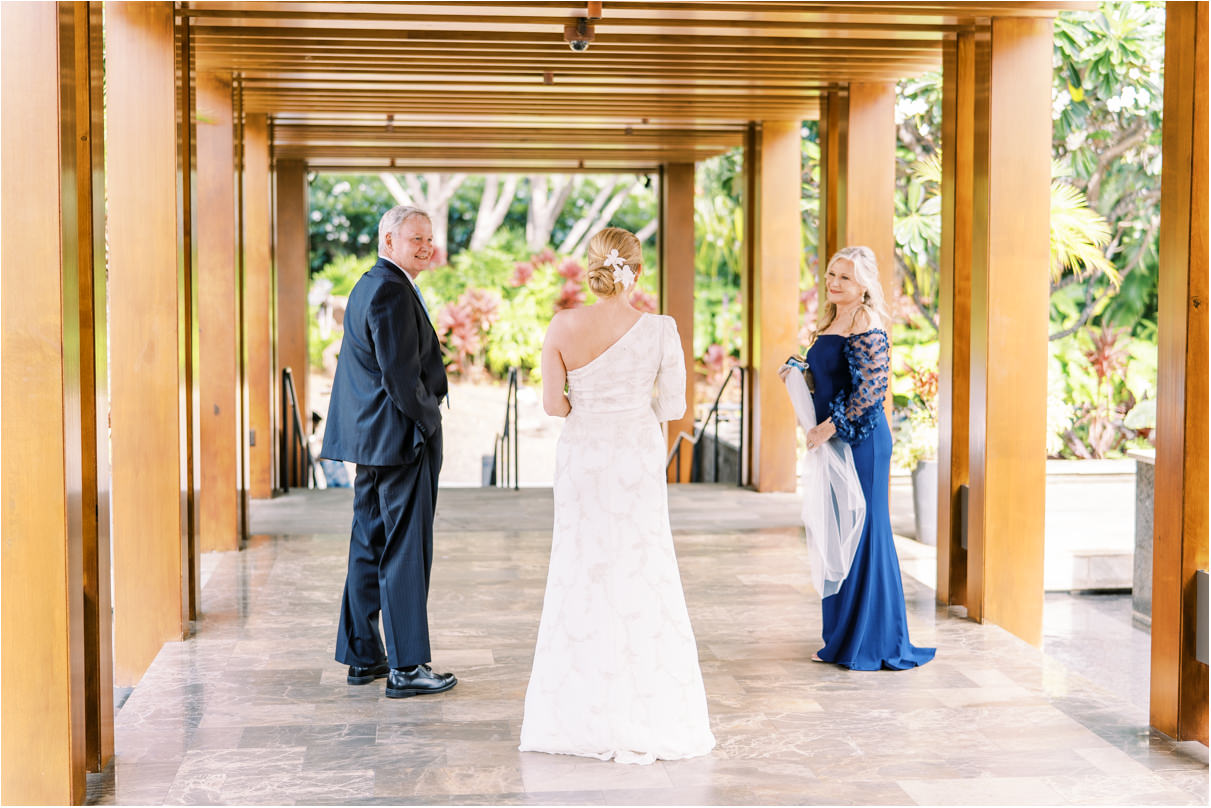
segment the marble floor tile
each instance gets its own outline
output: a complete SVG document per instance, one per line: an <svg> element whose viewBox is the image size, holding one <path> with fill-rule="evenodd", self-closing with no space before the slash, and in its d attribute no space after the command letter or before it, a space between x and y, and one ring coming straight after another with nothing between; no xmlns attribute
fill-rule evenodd
<svg viewBox="0 0 1211 808"><path fill-rule="evenodd" d="M207 554L200 618L190 639L165 645L115 717L116 757L105 771L88 777L88 804L613 805L1208 804L1206 746L1175 743L1148 728L1146 708L1082 675L1074 657L1091 644L1049 628L1048 642L1065 653L1057 659L992 625L979 625L935 605L932 590L911 576L903 580L913 641L940 649L933 663L907 672L855 672L809 661L820 644L820 607L812 588L796 499L710 486L671 490L671 512L687 604L694 628L717 748L706 757L638 766L517 750L550 550L550 491L443 490L439 502L430 605L434 666L458 674L459 686L443 695L387 700L383 681L350 687L333 651L348 541L349 491L297 492L252 507L257 534L240 553ZM1066 626L1100 624L1080 617L1081 600L1064 604ZM1116 613L1099 600L1100 621Z"/></svg>
<svg viewBox="0 0 1211 808"><path fill-rule="evenodd" d="M1050 782L1034 777L980 777L976 778L952 778L929 780L915 780L905 779L898 781L898 785L919 805L1056 805L1065 802L1063 795Z"/></svg>

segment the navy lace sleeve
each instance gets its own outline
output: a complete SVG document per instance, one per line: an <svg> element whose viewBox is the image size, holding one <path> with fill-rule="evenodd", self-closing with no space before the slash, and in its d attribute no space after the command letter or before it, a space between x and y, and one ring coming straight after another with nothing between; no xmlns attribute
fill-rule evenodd
<svg viewBox="0 0 1211 808"><path fill-rule="evenodd" d="M843 352L849 366L852 388L849 393L841 392L830 402L830 416L838 437L850 444L857 444L866 439L876 426L887 388L889 372L889 344L886 332L876 329L846 338Z"/></svg>

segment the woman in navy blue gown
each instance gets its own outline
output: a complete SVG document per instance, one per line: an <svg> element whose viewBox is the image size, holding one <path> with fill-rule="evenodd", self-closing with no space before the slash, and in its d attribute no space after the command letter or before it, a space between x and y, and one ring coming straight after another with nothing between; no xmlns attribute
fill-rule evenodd
<svg viewBox="0 0 1211 808"><path fill-rule="evenodd" d="M842 248L830 259L826 272L827 299L818 335L806 355L814 383L813 399L818 425L806 434L809 452L833 438L848 442L866 503L865 525L850 570L838 592L822 600L824 646L813 659L857 670L906 669L924 664L934 657L935 649L916 647L910 644L901 575L891 529L888 504L891 438L883 407L889 373L889 341L880 316L883 302L875 256L867 246Z"/></svg>

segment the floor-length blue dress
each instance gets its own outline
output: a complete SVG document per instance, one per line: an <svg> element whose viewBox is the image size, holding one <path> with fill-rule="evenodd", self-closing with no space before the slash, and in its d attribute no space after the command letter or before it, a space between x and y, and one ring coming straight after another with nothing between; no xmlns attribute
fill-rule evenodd
<svg viewBox="0 0 1211 808"><path fill-rule="evenodd" d="M889 371L888 337L882 329L876 329L850 336L827 334L819 336L806 354L814 383L813 399L818 423L831 417L838 439L848 442L866 502L865 524L850 571L837 593L822 600L824 648L817 653L820 659L857 670L906 669L927 663L934 657L935 649L915 647L910 643L900 569L891 531L888 501L891 437L883 407Z"/></svg>

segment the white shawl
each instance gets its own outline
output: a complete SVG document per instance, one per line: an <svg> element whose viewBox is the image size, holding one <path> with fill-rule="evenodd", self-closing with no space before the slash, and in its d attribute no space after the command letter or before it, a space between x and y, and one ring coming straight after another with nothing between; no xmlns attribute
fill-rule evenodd
<svg viewBox="0 0 1211 808"><path fill-rule="evenodd" d="M808 451L801 469L801 483L804 496L802 511L813 584L822 598L836 594L849 572L864 526L866 504L854 464L850 445L835 436L818 448ZM815 407L802 373L794 368L785 381L799 423L806 432L816 426Z"/></svg>

